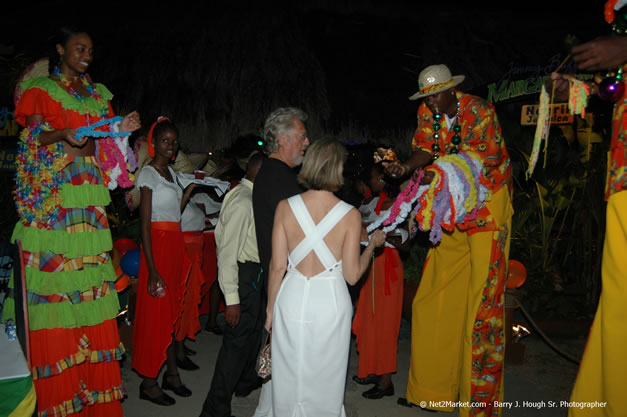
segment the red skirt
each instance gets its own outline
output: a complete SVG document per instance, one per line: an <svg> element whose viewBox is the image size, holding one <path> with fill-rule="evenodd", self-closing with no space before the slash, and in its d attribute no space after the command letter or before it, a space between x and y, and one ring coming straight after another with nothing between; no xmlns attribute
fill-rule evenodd
<svg viewBox="0 0 627 417"><path fill-rule="evenodd" d="M39 415L80 413L86 416L122 416L121 401L126 394L121 384L119 364L123 351L120 345L116 319L109 319L98 325L68 329L62 328L37 330L30 333L31 344L33 348L32 375L36 388ZM76 352L67 357L67 351Z"/></svg>
<svg viewBox="0 0 627 417"><path fill-rule="evenodd" d="M199 306L201 302L201 290L205 280L202 269L203 263L203 248L205 240L203 232L183 232L186 251L191 263L191 270L185 288L183 310L183 314L181 320L181 325L177 331L176 336L176 341L183 341L186 337L194 340L196 334L200 331L199 310Z"/></svg>
<svg viewBox="0 0 627 417"><path fill-rule="evenodd" d="M401 318L403 298L404 274L402 262L396 249L386 247L383 253L375 258L374 267L374 278L371 266L366 273L357 304L352 330L356 337L357 350L359 354L358 361L358 377L364 378L371 374L380 375L396 372L397 368L397 349Z"/></svg>
<svg viewBox="0 0 627 417"><path fill-rule="evenodd" d="M210 314L211 307L210 304L210 290L217 278L217 254L215 238L213 231L202 232L204 236L203 259L202 271L205 285L201 288L201 304L198 312L202 315L206 315ZM217 312L225 311L225 307L223 298L221 296Z"/></svg>
<svg viewBox="0 0 627 417"><path fill-rule="evenodd" d="M147 286L149 275L145 257L142 249L138 281L136 307L133 335L132 366L140 375L150 378L156 378L166 358L166 352L181 324L185 288L191 267L191 262L187 256L184 242L183 233L180 229L180 224L176 222L153 222L151 228L152 247L155 266L165 283L165 296L160 298L154 297L148 294Z"/></svg>

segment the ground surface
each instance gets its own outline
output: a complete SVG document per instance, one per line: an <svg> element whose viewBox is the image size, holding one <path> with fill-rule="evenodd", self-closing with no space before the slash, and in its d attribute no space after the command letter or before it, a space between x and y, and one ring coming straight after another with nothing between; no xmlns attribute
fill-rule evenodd
<svg viewBox="0 0 627 417"><path fill-rule="evenodd" d="M567 409L559 403L568 400L577 372L577 366L565 359L554 351L535 333L521 340L525 347L524 363L517 365L507 365L505 373L505 402L512 404L510 409L504 408L502 416L507 417L527 417L531 416L552 417L563 417L567 415ZM129 396L123 403L124 412L127 417L141 416L168 417L198 416L210 384L212 372L221 342L221 337L204 331L198 335L196 342L188 342L188 346L199 353L191 358L202 368L196 371L180 371L184 382L193 392L193 396L186 398L176 397L177 403L171 407L160 407L139 399L139 390L140 378L130 367L130 359L123 361L122 374ZM369 388L357 385L350 378L357 370L357 356L352 343L345 403L347 417L444 416L456 416L458 413L431 413L415 408L407 408L396 405L397 398L405 395L409 363L410 341L410 324L403 320L399 342L398 365L398 372L393 379L396 395L378 400L367 400L361 396L361 392ZM247 417L252 415L257 404L260 390L256 390L247 398L234 398L232 413L238 417ZM551 338L556 345L573 356L580 358L586 339L579 338Z"/></svg>

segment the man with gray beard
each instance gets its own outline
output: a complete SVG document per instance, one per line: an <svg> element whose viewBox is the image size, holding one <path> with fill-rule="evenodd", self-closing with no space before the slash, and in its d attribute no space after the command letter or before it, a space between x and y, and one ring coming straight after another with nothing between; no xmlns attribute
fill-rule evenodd
<svg viewBox="0 0 627 417"><path fill-rule="evenodd" d="M279 202L303 191L297 180L297 175L294 169L302 163L305 151L310 142L304 124L308 117L302 110L296 108L289 107L276 109L266 119L264 130L267 151L269 156L259 171L253 192L253 205L260 262L263 270L263 284L266 289L270 261L272 250L272 233L275 211ZM259 417L271 415L272 395L271 380L263 385L258 407L254 415Z"/></svg>

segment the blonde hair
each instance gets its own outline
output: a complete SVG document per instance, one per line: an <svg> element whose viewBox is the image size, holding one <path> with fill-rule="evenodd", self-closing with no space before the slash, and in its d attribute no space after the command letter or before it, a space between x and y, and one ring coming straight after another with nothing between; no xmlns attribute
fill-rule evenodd
<svg viewBox="0 0 627 417"><path fill-rule="evenodd" d="M338 141L334 139L320 139L308 147L306 152L301 170L297 180L308 189L332 191L334 192L340 189L344 183L343 168L347 155L345 147Z"/></svg>

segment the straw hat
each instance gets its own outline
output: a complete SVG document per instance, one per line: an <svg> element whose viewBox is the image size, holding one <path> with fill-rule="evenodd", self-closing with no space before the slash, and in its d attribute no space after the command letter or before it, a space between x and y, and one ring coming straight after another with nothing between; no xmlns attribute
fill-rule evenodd
<svg viewBox="0 0 627 417"><path fill-rule="evenodd" d="M419 91L409 97L409 100L414 100L436 94L443 91L458 85L465 79L465 75L460 75L452 76L450 70L446 65L441 64L439 65L431 65L422 70L418 79Z"/></svg>

